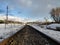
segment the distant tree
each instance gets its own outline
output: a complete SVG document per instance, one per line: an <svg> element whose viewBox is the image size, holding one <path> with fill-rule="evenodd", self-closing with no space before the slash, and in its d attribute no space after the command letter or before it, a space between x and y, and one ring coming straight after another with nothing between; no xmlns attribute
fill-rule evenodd
<svg viewBox="0 0 60 45"><path fill-rule="evenodd" d="M2 20L0 20L0 23L4 23L4 21Z"/></svg>
<svg viewBox="0 0 60 45"><path fill-rule="evenodd" d="M60 22L60 8L53 8L50 13L52 18L56 21L54 22Z"/></svg>

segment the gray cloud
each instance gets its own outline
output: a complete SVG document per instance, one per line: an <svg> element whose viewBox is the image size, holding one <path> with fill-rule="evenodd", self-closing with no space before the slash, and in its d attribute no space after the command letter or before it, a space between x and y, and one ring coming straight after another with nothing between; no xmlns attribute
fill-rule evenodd
<svg viewBox="0 0 60 45"><path fill-rule="evenodd" d="M26 12L30 12L28 13L32 15L30 16L41 16L48 15L51 9L56 7L60 7L60 0L0 0L0 2L7 2L11 9L18 8L26 9L24 8L32 9L29 11Z"/></svg>

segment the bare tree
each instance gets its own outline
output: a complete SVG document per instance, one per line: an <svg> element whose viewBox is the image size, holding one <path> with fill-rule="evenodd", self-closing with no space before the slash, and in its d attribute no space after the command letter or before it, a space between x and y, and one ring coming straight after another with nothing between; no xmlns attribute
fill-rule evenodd
<svg viewBox="0 0 60 45"><path fill-rule="evenodd" d="M54 22L60 22L60 8L53 8L50 13L52 18L56 21Z"/></svg>

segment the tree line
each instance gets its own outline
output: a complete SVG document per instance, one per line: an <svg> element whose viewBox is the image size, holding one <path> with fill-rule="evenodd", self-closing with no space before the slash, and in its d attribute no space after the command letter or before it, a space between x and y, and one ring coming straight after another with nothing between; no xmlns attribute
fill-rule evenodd
<svg viewBox="0 0 60 45"><path fill-rule="evenodd" d="M22 24L22 22L14 21L9 21L8 19L8 23L15 23ZM7 21L5 20L0 20L0 23L5 23Z"/></svg>

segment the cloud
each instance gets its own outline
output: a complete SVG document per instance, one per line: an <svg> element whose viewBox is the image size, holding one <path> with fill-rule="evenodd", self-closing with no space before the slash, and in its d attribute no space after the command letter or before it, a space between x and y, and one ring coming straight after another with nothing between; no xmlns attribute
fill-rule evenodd
<svg viewBox="0 0 60 45"><path fill-rule="evenodd" d="M17 0L16 4L19 6L23 6L21 7L31 9L30 13L28 10L29 14L28 15L30 14L33 18L34 15L34 17L38 16L36 17L41 16L43 16L47 14L50 15L48 14L52 8L58 7L59 0L58 1L54 0Z"/></svg>
<svg viewBox="0 0 60 45"><path fill-rule="evenodd" d="M9 14L8 19L8 20L15 21L23 22L22 21L23 19L19 17L15 16L10 16ZM0 20L5 20L6 18L5 14L0 14Z"/></svg>
<svg viewBox="0 0 60 45"><path fill-rule="evenodd" d="M53 5L49 4L48 3L47 8L51 9L53 7L51 6Z"/></svg>
<svg viewBox="0 0 60 45"><path fill-rule="evenodd" d="M60 0L0 0L0 1L8 3L9 7L10 5L11 10L18 8L22 9L20 8L22 8L23 12L25 8L25 11L28 11L25 13L29 13L28 16L34 17L32 16L36 17L37 15L37 17L41 16L39 17L44 16L49 16L48 12L49 13L52 7L53 8L54 8L59 6L60 8ZM26 14L25 15L26 17Z"/></svg>
<svg viewBox="0 0 60 45"><path fill-rule="evenodd" d="M59 7L52 4L48 4L47 7L47 8L51 10L53 8Z"/></svg>
<svg viewBox="0 0 60 45"><path fill-rule="evenodd" d="M13 21L25 22L30 22L35 21L30 19L24 18L23 18L15 16L10 16L9 14L8 19L8 20ZM5 20L6 18L5 14L0 14L0 20Z"/></svg>
<svg viewBox="0 0 60 45"><path fill-rule="evenodd" d="M13 2L11 3L15 3L12 5L17 4L15 5L22 7L20 6L25 7L30 7L32 5L32 1L30 0L12 0L14 1L10 0Z"/></svg>

